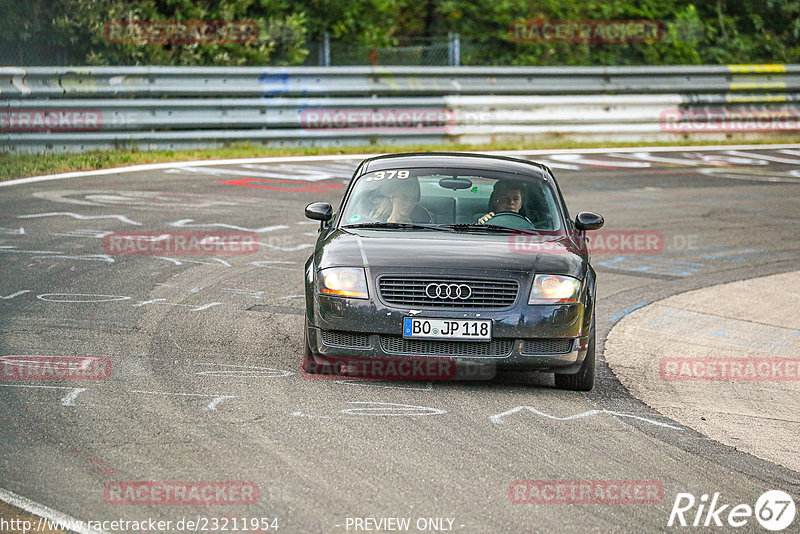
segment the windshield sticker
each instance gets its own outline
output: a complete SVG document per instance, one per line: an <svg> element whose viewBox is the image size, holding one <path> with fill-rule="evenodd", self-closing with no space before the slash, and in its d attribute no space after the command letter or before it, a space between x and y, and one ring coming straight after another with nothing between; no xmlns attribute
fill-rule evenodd
<svg viewBox="0 0 800 534"><path fill-rule="evenodd" d="M361 219L361 215L359 214L353 214L348 220L348 222L356 222Z"/></svg>
<svg viewBox="0 0 800 534"><path fill-rule="evenodd" d="M371 181L390 180L395 177L401 180L409 178L409 170L389 170L387 171L379 171L375 172L373 176L368 176L364 181Z"/></svg>

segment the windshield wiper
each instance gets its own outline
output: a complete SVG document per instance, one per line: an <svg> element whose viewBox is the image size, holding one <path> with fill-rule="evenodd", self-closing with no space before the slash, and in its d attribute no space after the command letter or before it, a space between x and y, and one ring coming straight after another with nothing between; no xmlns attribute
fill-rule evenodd
<svg viewBox="0 0 800 534"><path fill-rule="evenodd" d="M444 225L445 227L454 229L455 230L465 229L470 230L481 230L490 232L513 233L538 234L538 232L531 230L518 229L501 226L473 223L466 223L464 224L460 224Z"/></svg>
<svg viewBox="0 0 800 534"><path fill-rule="evenodd" d="M394 222L372 222L368 223L350 224L342 226L342 228L365 228L388 229L412 229L433 230L451 232L456 231L448 226L444 226L429 224L399 223Z"/></svg>

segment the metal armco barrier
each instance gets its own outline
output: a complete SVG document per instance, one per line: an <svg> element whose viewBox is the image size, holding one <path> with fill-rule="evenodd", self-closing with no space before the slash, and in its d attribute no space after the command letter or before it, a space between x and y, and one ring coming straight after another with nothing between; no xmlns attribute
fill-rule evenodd
<svg viewBox="0 0 800 534"><path fill-rule="evenodd" d="M690 136L726 138L729 134L798 133L798 103L800 99L800 65L760 65L556 68L552 67L362 67L300 68L152 67L38 68L0 67L0 151L37 153L130 147L142 150L210 147L238 141L268 146L298 146L411 143L484 142L546 136L578 140L680 140Z"/></svg>

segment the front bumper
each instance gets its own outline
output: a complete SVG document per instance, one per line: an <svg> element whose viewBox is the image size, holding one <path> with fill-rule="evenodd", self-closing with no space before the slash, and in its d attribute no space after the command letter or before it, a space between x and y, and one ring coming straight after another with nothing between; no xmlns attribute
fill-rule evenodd
<svg viewBox="0 0 800 534"><path fill-rule="evenodd" d="M578 371L586 355L589 339L587 309L583 303L560 305L529 305L519 302L512 308L499 311L472 311L437 309L406 309L387 306L376 299L354 299L321 295L310 291L307 295L311 305L307 307L307 337L312 355L322 360L326 357L336 357L368 359L375 358L386 359L412 357L451 358L459 362L480 364L520 370L533 370L570 374ZM492 319L492 342L466 341L411 341L402 339L403 318L412 315L419 318L478 319Z"/></svg>

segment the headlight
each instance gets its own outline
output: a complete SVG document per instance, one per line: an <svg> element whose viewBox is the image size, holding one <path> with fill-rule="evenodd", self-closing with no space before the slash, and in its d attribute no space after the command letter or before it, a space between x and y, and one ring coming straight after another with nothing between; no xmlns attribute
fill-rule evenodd
<svg viewBox="0 0 800 534"><path fill-rule="evenodd" d="M318 274L320 292L324 294L355 298L368 298L366 279L365 273L362 268L330 268L321 270Z"/></svg>
<svg viewBox="0 0 800 534"><path fill-rule="evenodd" d="M535 275L528 304L542 304L573 303L578 302L581 282L577 279L567 276L540 274Z"/></svg>

